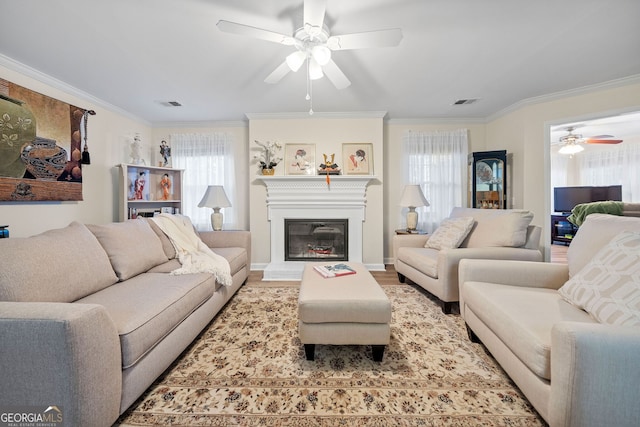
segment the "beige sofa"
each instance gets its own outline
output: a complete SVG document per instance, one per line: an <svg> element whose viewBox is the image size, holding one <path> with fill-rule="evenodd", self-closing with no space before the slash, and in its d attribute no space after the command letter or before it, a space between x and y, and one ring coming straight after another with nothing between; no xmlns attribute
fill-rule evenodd
<svg viewBox="0 0 640 427"><path fill-rule="evenodd" d="M246 231L225 231L200 233L201 240L229 262L232 279L228 286L221 286L210 273L172 275L168 273L180 267L175 250L167 236L150 220L139 219L118 223L88 226L74 222L64 229L51 230L31 238L0 239L0 388L3 392L0 400L2 409L57 406L62 412L64 426L109 426L133 403L194 339L246 280L250 269L250 233Z"/></svg>
<svg viewBox="0 0 640 427"><path fill-rule="evenodd" d="M473 217L473 227L459 247L439 249L426 247L430 236L413 234L409 235L394 235L393 246L395 257L394 265L401 283L408 279L440 299L443 312L449 314L454 303L459 301L458 266L460 260L465 258L486 259L512 259L528 261L542 261L542 255L539 248L541 227L529 225L534 215L528 211L518 210L503 210L477 209L456 207L452 210L449 219Z"/></svg>
<svg viewBox="0 0 640 427"><path fill-rule="evenodd" d="M568 265L561 264L506 261L488 263L477 260L463 260L460 264L460 309L472 339L481 341L545 420L553 427L637 426L640 419L640 366L638 362L640 353L640 319L638 311L637 271L634 279L618 280L616 268L638 266L640 219L591 213L580 228L568 249ZM600 281L616 285L636 282L635 294L617 291L616 299L636 298L636 326L620 326L609 323L619 315L608 303L607 298L594 297L605 293ZM570 285L582 281L595 281L598 291L592 294L583 287L573 295L591 300L591 313L608 315L607 321L600 320L565 300L558 289L571 289ZM608 254L623 230L635 231L636 261ZM630 251L627 245L622 253ZM562 287L571 278L572 282Z"/></svg>

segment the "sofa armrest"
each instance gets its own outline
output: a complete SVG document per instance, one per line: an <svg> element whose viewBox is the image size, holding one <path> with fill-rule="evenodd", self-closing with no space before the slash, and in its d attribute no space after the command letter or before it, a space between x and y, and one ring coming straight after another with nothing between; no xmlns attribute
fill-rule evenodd
<svg viewBox="0 0 640 427"><path fill-rule="evenodd" d="M623 327L600 324L589 324L574 322L558 322L551 330L551 390L549 412L550 425L584 427L609 425L614 426L626 426L637 425L640 415L640 387L640 369L637 360L640 349L640 330L636 327Z"/></svg>
<svg viewBox="0 0 640 427"><path fill-rule="evenodd" d="M497 260L489 262L475 259L462 259L459 264L459 280L460 284L467 282L484 282L515 286L532 287L554 289L559 289L569 278L567 265L550 263L513 260Z"/></svg>
<svg viewBox="0 0 640 427"><path fill-rule="evenodd" d="M65 425L81 425L110 426L119 416L122 382L122 368L120 343L116 326L102 306L92 304L17 302L0 302L0 389L11 392L3 393L3 405L30 406L56 405L61 409Z"/></svg>
<svg viewBox="0 0 640 427"><path fill-rule="evenodd" d="M251 235L250 231L240 230L224 230L220 231L208 231L198 232L201 239L208 247L213 248L238 247L244 248L247 253L247 266L251 266Z"/></svg>
<svg viewBox="0 0 640 427"><path fill-rule="evenodd" d="M397 259L398 249L402 247L424 247L426 243L430 236L426 234L403 234L401 235L393 235L393 248L394 264L397 269L396 261Z"/></svg>

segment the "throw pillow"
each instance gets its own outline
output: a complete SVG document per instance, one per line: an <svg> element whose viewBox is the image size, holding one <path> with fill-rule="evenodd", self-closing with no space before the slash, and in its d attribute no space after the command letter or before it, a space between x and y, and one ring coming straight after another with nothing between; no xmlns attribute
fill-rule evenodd
<svg viewBox="0 0 640 427"><path fill-rule="evenodd" d="M474 225L474 217L460 217L458 218L451 218L443 220L440 225L428 239L424 247L441 250L447 248L457 248L464 240Z"/></svg>
<svg viewBox="0 0 640 427"><path fill-rule="evenodd" d="M141 218L123 222L100 225L86 225L96 237L106 252L117 276L122 281L147 271L151 268L167 261L168 258L164 251L160 240L147 221Z"/></svg>
<svg viewBox="0 0 640 427"><path fill-rule="evenodd" d="M561 287L559 291L565 300L589 313L592 317L601 323L629 326L640 326L640 232L625 231L615 237L593 257L591 261Z"/></svg>

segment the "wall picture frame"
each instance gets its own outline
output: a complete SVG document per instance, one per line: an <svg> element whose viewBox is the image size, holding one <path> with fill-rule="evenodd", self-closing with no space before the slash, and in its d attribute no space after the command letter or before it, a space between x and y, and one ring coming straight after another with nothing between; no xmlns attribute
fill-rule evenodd
<svg viewBox="0 0 640 427"><path fill-rule="evenodd" d="M285 170L286 175L315 175L315 144L286 144L284 156Z"/></svg>
<svg viewBox="0 0 640 427"><path fill-rule="evenodd" d="M373 175L373 144L369 143L346 143L342 145L343 165L343 173L346 175Z"/></svg>

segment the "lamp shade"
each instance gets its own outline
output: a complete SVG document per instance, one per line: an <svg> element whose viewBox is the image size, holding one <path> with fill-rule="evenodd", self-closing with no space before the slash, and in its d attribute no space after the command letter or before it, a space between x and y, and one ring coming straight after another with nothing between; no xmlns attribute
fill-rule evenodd
<svg viewBox="0 0 640 427"><path fill-rule="evenodd" d="M222 208L231 206L230 202L224 190L223 186L219 185L209 185L202 199L198 205L199 207Z"/></svg>
<svg viewBox="0 0 640 427"><path fill-rule="evenodd" d="M584 150L582 146L572 142L573 143L568 143L564 145L559 149L559 153L562 154L567 154L569 155L578 153Z"/></svg>
<svg viewBox="0 0 640 427"><path fill-rule="evenodd" d="M400 202L400 206L409 207L414 207L429 206L429 203L426 199L419 185L406 185L403 191Z"/></svg>

